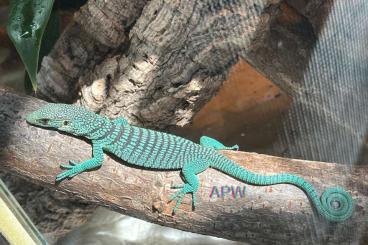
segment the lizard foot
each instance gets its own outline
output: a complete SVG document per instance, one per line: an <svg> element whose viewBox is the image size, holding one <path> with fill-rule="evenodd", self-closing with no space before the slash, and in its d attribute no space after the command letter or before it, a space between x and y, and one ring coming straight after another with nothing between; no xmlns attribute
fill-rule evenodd
<svg viewBox="0 0 368 245"><path fill-rule="evenodd" d="M187 184L185 184L181 189L170 196L169 201L170 202L176 199L177 199L177 201L172 213L175 214L178 208L182 202L184 198L184 196L188 193L192 193L192 201L193 209L195 208L196 204L196 191L195 193L191 185ZM176 186L179 188L181 188L177 186L179 185Z"/></svg>
<svg viewBox="0 0 368 245"><path fill-rule="evenodd" d="M68 170L58 175L57 174L56 181L60 181L66 178L71 178L78 174L83 172L83 171L95 168L101 166L101 161L93 158L80 163L79 163L75 161L69 161L70 164L69 165L63 164L60 166L63 168L69 169Z"/></svg>
<svg viewBox="0 0 368 245"><path fill-rule="evenodd" d="M83 172L83 168L80 165L82 164L75 162L77 161L70 160L69 163L70 163L69 165L63 164L59 165L63 168L69 169L68 170L63 172L60 174L56 176L56 181L58 182L62 180L67 178L71 178L80 173Z"/></svg>

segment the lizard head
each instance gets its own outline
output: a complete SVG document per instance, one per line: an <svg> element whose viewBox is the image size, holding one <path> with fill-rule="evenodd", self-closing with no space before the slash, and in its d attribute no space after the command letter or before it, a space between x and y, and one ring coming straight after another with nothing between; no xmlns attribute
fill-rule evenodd
<svg viewBox="0 0 368 245"><path fill-rule="evenodd" d="M31 113L26 117L26 121L31 124L42 127L55 129L76 135L83 135L90 130L91 122L95 122L100 116L82 107L76 105L64 104L58 104L50 103Z"/></svg>

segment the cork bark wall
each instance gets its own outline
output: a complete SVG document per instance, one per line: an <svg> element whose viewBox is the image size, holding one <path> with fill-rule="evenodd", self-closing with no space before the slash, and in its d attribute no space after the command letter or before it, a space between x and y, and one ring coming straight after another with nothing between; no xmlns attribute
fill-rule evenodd
<svg viewBox="0 0 368 245"><path fill-rule="evenodd" d="M106 4L90 1L77 16L77 21L65 32L54 51L49 57L43 61L39 77L40 94L52 101L77 101L95 110L112 117L123 114L133 123L160 128L166 128L171 125L183 126L189 123L194 115L218 90L227 76L231 66L239 61L239 57L243 57L269 77L280 87L291 94L297 92L300 86L301 71L308 58L308 54L315 39L309 22L287 5L279 1L181 1L177 2L167 1L150 1L144 7L140 16L130 28L126 38L111 38L116 41L113 45L92 35L74 35L73 33L85 32L89 27L86 23L91 23L92 19L98 19L98 12L108 13L113 16L103 21L115 22L115 12L109 12L110 7ZM97 50L93 60L88 60L88 55L93 48ZM108 30L114 32L117 28L107 28L114 24L110 23L105 25ZM89 45L78 45L78 49L73 48L74 42ZM82 71L77 67L82 63L86 68ZM100 49L104 58L98 58ZM293 26L305 28L303 32ZM268 64L272 59L273 67ZM294 18L285 18L290 14ZM114 36L112 33L102 36ZM65 93L71 90L76 93ZM78 55L72 53L78 50ZM274 48L278 46L276 54Z"/></svg>
<svg viewBox="0 0 368 245"><path fill-rule="evenodd" d="M367 121L365 108L366 100L365 36L366 32L363 26L353 23L365 23L366 6L362 0L351 4L341 1L300 0L292 1L265 0L229 1L98 1L90 0L75 16L60 38L52 53L44 59L38 76L39 86L38 96L50 101L80 103L112 118L122 114L132 123L152 128L169 129L175 126L184 126L191 122L194 116L218 91L229 74L230 68L242 58L255 68L292 98L291 109L283 115L278 137L271 148L274 153L285 156L345 163L355 163L365 138ZM356 14L348 15L349 11Z"/></svg>

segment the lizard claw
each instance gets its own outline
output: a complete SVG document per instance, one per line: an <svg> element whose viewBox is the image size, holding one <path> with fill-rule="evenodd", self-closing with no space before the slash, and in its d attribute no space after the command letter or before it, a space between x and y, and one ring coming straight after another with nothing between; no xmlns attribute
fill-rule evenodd
<svg viewBox="0 0 368 245"><path fill-rule="evenodd" d="M70 177L71 173L72 175L71 170L67 170L69 171L66 171L56 176L56 180L57 182L62 181L62 180L67 178Z"/></svg>
<svg viewBox="0 0 368 245"><path fill-rule="evenodd" d="M77 165L80 163L78 162L73 160L69 160L69 164L72 165Z"/></svg>

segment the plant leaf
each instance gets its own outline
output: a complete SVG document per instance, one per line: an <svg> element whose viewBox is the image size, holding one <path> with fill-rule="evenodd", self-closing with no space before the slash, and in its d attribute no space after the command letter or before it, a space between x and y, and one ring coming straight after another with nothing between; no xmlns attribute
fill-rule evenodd
<svg viewBox="0 0 368 245"><path fill-rule="evenodd" d="M43 34L50 16L54 0L11 0L10 5L10 13L8 21L7 31L10 38L14 44L23 62L31 80L33 88L36 92L37 87L36 78L40 48Z"/></svg>
<svg viewBox="0 0 368 245"><path fill-rule="evenodd" d="M37 72L38 72L40 68L41 62L44 56L48 55L51 51L60 35L60 26L59 13L60 15L58 8L59 2L55 2L52 10L46 27L43 35L39 53L38 66ZM25 76L24 86L27 94L33 94L34 91L32 83L30 78L29 77L28 73L26 73Z"/></svg>

